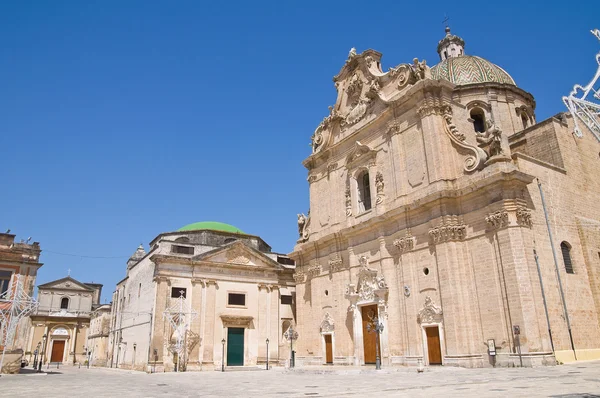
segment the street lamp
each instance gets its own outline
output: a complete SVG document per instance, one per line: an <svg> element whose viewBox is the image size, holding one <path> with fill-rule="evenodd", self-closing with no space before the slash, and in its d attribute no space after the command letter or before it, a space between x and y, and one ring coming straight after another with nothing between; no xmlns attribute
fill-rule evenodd
<svg viewBox="0 0 600 398"><path fill-rule="evenodd" d="M226 341L224 338L223 338L221 342L222 344L222 367L221 371L224 372L224 364L225 360L224 353L224 349Z"/></svg>
<svg viewBox="0 0 600 398"><path fill-rule="evenodd" d="M34 351L34 355L33 368L36 369L37 369L37 357L40 351L41 346L41 342L38 342L38 343L35 350Z"/></svg>
<svg viewBox="0 0 600 398"><path fill-rule="evenodd" d="M41 367L42 369L43 359L45 354L47 341L47 334L45 334L42 336L43 340L43 347L42 351L40 355L40 359L38 364L38 368L37 372L39 373L42 372Z"/></svg>
<svg viewBox="0 0 600 398"><path fill-rule="evenodd" d="M284 333L284 336L289 342L290 340L291 348L290 369L295 367L295 357L293 347L293 341L298 339L298 332L294 330L292 326L290 326L288 330Z"/></svg>
<svg viewBox="0 0 600 398"><path fill-rule="evenodd" d="M267 337L266 342L266 370L269 370L269 340Z"/></svg>
<svg viewBox="0 0 600 398"><path fill-rule="evenodd" d="M370 332L376 333L376 370L381 370L381 363L379 351L379 341L380 335L383 331L384 327L383 323L380 322L377 316L373 316L375 317L370 317L370 321L367 325L367 331Z"/></svg>

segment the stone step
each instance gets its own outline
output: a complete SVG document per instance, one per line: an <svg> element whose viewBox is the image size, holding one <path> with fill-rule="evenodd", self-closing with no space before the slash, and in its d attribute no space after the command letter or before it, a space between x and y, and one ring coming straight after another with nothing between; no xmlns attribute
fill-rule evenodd
<svg viewBox="0 0 600 398"><path fill-rule="evenodd" d="M263 371L265 370L265 366L260 367L258 366L253 365L251 366L225 366L224 370L228 372L233 371ZM215 371L221 371L221 367L215 367Z"/></svg>

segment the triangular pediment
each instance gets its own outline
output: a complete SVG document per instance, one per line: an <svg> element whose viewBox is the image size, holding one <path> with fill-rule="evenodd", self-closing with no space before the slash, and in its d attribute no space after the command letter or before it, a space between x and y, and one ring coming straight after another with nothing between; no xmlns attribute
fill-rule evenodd
<svg viewBox="0 0 600 398"><path fill-rule="evenodd" d="M38 286L39 289L52 289L75 290L91 292L94 290L86 285L68 276L64 278L46 283Z"/></svg>
<svg viewBox="0 0 600 398"><path fill-rule="evenodd" d="M242 242L238 241L226 245L211 251L198 255L193 258L194 261L198 261L214 263L219 263L225 265L230 265L249 266L258 268L279 269L283 268L280 264L265 255L259 251L248 246Z"/></svg>

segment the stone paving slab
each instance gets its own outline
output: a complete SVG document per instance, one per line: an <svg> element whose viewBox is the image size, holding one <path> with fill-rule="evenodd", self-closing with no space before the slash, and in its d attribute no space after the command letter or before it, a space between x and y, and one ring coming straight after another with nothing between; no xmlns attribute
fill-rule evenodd
<svg viewBox="0 0 600 398"><path fill-rule="evenodd" d="M47 397L168 397L280 397L469 397L596 397L600 398L600 361L550 367L530 368L470 369L447 367L429 368L421 375L411 368L395 368L380 372L366 368L357 369L359 373L347 374L343 370L320 373L274 370L258 372L201 372L148 374L130 371L99 368L94 369L63 367L54 370L45 377L32 377L17 375L0 378L0 397L42 396Z"/></svg>

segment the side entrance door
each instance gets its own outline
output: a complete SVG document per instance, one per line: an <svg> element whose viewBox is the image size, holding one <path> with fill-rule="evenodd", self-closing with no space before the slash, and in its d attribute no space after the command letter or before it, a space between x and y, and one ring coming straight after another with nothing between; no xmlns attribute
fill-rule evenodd
<svg viewBox="0 0 600 398"><path fill-rule="evenodd" d="M54 340L53 342L50 362L62 362L63 360L64 349L65 345L65 341L63 340Z"/></svg>
<svg viewBox="0 0 600 398"><path fill-rule="evenodd" d="M441 348L440 344L439 329L436 325L435 327L426 327L425 329L427 338L428 356L430 365L442 365Z"/></svg>
<svg viewBox="0 0 600 398"><path fill-rule="evenodd" d="M333 364L332 345L332 336L329 334L325 334L327 335L324 335L325 340L326 356L326 363L329 364Z"/></svg>
<svg viewBox="0 0 600 398"><path fill-rule="evenodd" d="M227 351L227 366L244 366L244 328L228 328Z"/></svg>

